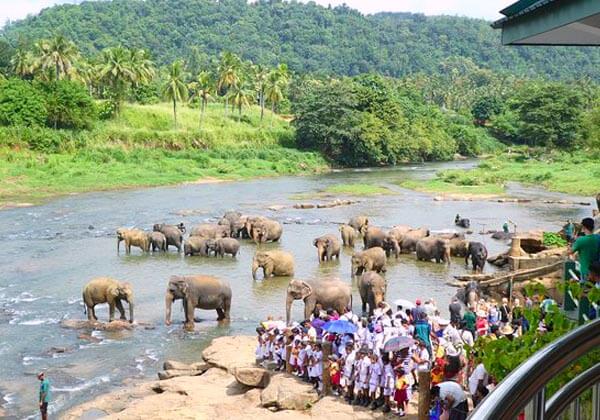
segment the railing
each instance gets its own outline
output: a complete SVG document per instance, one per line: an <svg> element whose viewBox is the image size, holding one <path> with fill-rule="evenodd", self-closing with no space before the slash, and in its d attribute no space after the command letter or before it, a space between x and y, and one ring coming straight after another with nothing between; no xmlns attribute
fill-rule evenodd
<svg viewBox="0 0 600 420"><path fill-rule="evenodd" d="M511 373L480 403L469 418L475 420L514 420L529 404L531 409L531 416L526 416L527 420L545 420L557 418L571 402L577 403L580 394L591 387L593 391L593 420L600 420L600 401L598 393L598 385L600 381L600 359L592 368L578 376L563 388L547 402L545 396L545 385L574 361L592 351L600 348L600 318L574 330L540 350ZM579 417L570 417L575 420Z"/></svg>

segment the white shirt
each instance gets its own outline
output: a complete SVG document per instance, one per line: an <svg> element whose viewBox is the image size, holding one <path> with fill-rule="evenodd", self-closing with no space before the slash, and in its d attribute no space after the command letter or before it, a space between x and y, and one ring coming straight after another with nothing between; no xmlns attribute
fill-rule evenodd
<svg viewBox="0 0 600 420"><path fill-rule="evenodd" d="M445 401L448 396L452 397L454 401L452 407L453 408L457 407L461 403L466 400L467 397L465 392L459 384L455 382L451 381L446 381L438 384L440 391L440 399Z"/></svg>
<svg viewBox="0 0 600 420"><path fill-rule="evenodd" d="M474 346L474 339L472 333L468 330L463 330L461 334L461 337L464 343L469 346L472 347Z"/></svg>
<svg viewBox="0 0 600 420"><path fill-rule="evenodd" d="M355 360L356 353L353 350L351 353L346 355L344 361L343 371L343 375L348 378L350 378L351 377Z"/></svg>
<svg viewBox="0 0 600 420"><path fill-rule="evenodd" d="M444 338L452 343L455 347L463 343L460 335L458 332L458 330L451 325L449 325L444 329L443 336Z"/></svg>
<svg viewBox="0 0 600 420"><path fill-rule="evenodd" d="M469 378L468 382L469 390L471 395L475 395L479 382L482 381L483 386L487 386L488 382L488 374L482 362L476 366L476 367Z"/></svg>

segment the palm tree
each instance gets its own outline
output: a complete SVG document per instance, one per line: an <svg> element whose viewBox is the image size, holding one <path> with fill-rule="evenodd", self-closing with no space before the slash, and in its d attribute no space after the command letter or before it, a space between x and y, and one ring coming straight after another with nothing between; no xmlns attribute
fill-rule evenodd
<svg viewBox="0 0 600 420"><path fill-rule="evenodd" d="M196 81L192 82L189 86L193 93L190 99L191 100L197 97L201 100L200 127L202 126L203 119L205 111L208 101L212 98L211 93L213 92L214 88L212 77L210 72L206 71L203 71L198 74Z"/></svg>
<svg viewBox="0 0 600 420"><path fill-rule="evenodd" d="M264 117L265 102L265 98L266 84L269 72L264 67L260 65L253 66L254 75L256 91L258 95L258 99L261 110L260 119L262 121Z"/></svg>
<svg viewBox="0 0 600 420"><path fill-rule="evenodd" d="M225 94L225 113L227 113L228 102L229 96L226 91L238 84L240 79L240 73L241 61L236 55L230 52L225 52L221 55L221 59L218 68L218 78L217 89Z"/></svg>
<svg viewBox="0 0 600 420"><path fill-rule="evenodd" d="M176 129L177 125L177 115L176 110L177 102L180 101L186 100L188 95L188 91L184 81L185 76L184 69L184 64L182 60L177 60L171 64L168 70L168 77L162 91L163 96L168 100L172 101L173 105L174 123Z"/></svg>
<svg viewBox="0 0 600 420"><path fill-rule="evenodd" d="M133 67L130 51L125 48L118 46L119 47L109 48L102 51L101 62L98 69L98 77L108 85L111 90L117 106L117 113L118 113L128 87L138 82L139 78L139 74Z"/></svg>
<svg viewBox="0 0 600 420"><path fill-rule="evenodd" d="M230 96L233 107L237 107L239 112L238 117L238 121L241 121L242 110L243 106L250 106L251 103L253 103L255 96L255 91L250 84L244 81L240 81L240 82L233 86L228 93L228 96Z"/></svg>
<svg viewBox="0 0 600 420"><path fill-rule="evenodd" d="M42 40L36 44L39 57L38 65L43 71L47 71L53 69L55 73L56 80L60 80L62 74L67 75L69 71L78 55L77 49L74 43L66 38L62 35L59 35L49 40Z"/></svg>
<svg viewBox="0 0 600 420"><path fill-rule="evenodd" d="M154 77L156 72L155 71L154 63L151 61L148 51L141 49L130 51L131 59L131 66L136 74L136 84L140 83L141 84L149 83Z"/></svg>
<svg viewBox="0 0 600 420"><path fill-rule="evenodd" d="M266 98L271 102L271 127L273 123L273 116L275 112L275 105L283 99L283 92L289 81L289 75L287 65L281 64L270 72L267 78L265 92Z"/></svg>
<svg viewBox="0 0 600 420"><path fill-rule="evenodd" d="M34 65L34 61L31 52L27 51L23 49L19 48L16 52L11 59L11 64L12 70L18 77L24 78L32 74Z"/></svg>

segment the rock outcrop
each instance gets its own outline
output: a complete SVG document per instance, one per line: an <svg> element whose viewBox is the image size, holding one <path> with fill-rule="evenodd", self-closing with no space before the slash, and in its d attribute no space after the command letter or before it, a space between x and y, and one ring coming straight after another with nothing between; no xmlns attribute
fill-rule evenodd
<svg viewBox="0 0 600 420"><path fill-rule="evenodd" d="M247 367L254 367L256 362L255 358L256 338L251 336L225 336L214 339L209 347L202 352L202 358L208 363L212 365L228 371L229 373L234 374L236 368Z"/></svg>
<svg viewBox="0 0 600 420"><path fill-rule="evenodd" d="M273 376L268 386L261 392L261 405L266 408L274 407L279 410L305 410L310 408L319 398L318 394L315 390L312 385L301 381L297 378L292 376L281 374Z"/></svg>
<svg viewBox="0 0 600 420"><path fill-rule="evenodd" d="M255 367L243 367L239 368L235 368L234 375L237 381L241 384L251 387L265 388L269 384L271 375L266 369Z"/></svg>

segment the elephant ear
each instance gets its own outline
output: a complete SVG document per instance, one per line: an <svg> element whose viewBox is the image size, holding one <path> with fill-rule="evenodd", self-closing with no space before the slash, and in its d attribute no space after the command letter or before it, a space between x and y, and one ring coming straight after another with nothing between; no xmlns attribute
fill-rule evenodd
<svg viewBox="0 0 600 420"><path fill-rule="evenodd" d="M302 299L305 299L313 293L313 290L311 286L307 283L303 281L302 284L303 290L302 295Z"/></svg>
<svg viewBox="0 0 600 420"><path fill-rule="evenodd" d="M119 297L121 288L120 287L119 285L114 285L116 286L110 286L108 289L108 294L114 298L115 298Z"/></svg>

